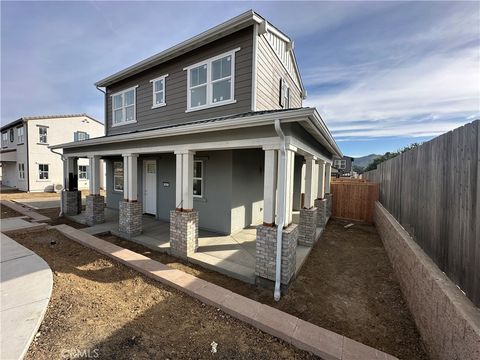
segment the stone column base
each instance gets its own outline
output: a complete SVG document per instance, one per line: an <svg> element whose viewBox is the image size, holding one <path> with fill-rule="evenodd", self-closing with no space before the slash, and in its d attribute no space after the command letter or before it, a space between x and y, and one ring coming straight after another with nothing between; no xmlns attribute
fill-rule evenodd
<svg viewBox="0 0 480 360"><path fill-rule="evenodd" d="M100 195L88 195L86 198L86 205L85 216L87 225L92 226L96 224L103 223L105 222L105 213L104 209L105 209L104 197Z"/></svg>
<svg viewBox="0 0 480 360"><path fill-rule="evenodd" d="M315 206L317 209L317 226L323 229L326 225L327 219L327 199L325 198L323 199L316 199L314 202Z"/></svg>
<svg viewBox="0 0 480 360"><path fill-rule="evenodd" d="M170 251L172 255L185 259L197 250L198 246L198 224L199 220L197 211L182 211L172 210L170 213Z"/></svg>
<svg viewBox="0 0 480 360"><path fill-rule="evenodd" d="M261 278L275 281L276 263L276 258L277 226L272 227L262 225L257 226L256 249L256 254L255 275ZM298 236L298 225L294 224L283 230L282 249L281 283L287 285L291 281L295 274L296 266L296 251Z"/></svg>
<svg viewBox="0 0 480 360"><path fill-rule="evenodd" d="M119 231L124 234L128 237L136 236L142 233L142 212L143 210L142 203L138 202L131 202L123 200L119 202Z"/></svg>
<svg viewBox="0 0 480 360"><path fill-rule="evenodd" d="M326 194L327 204L327 218L326 216L327 222L330 217L331 217L332 213L332 206L333 198L333 194L329 193L331 194Z"/></svg>
<svg viewBox="0 0 480 360"><path fill-rule="evenodd" d="M72 216L81 213L82 208L81 197L81 191L71 191L65 190L61 192L61 197L63 212L64 215Z"/></svg>
<svg viewBox="0 0 480 360"><path fill-rule="evenodd" d="M314 207L310 209L301 209L300 211L299 224L298 228L299 228L298 244L304 246L313 246L316 240L317 216L317 209L318 208Z"/></svg>

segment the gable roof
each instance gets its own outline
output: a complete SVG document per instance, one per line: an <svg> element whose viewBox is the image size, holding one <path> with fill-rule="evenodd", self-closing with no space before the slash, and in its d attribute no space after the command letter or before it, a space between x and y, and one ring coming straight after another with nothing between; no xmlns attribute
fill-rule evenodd
<svg viewBox="0 0 480 360"><path fill-rule="evenodd" d="M94 86L101 87L105 87L114 83L141 72L154 66L158 65L181 55L247 27L256 24L263 25L265 31L270 32L292 45L292 40L287 36L271 24L264 18L252 10L249 10L241 14L195 36L154 55L96 82ZM305 93L305 91L293 51L293 45L292 47L292 64L299 81L302 92Z"/></svg>
<svg viewBox="0 0 480 360"><path fill-rule="evenodd" d="M33 116L22 117L9 123L5 125L0 128L0 131L3 131L7 129L18 125L26 122L30 120L47 119L57 119L55 118L61 119L65 118L82 117L86 117L102 125L104 125L104 124L92 117L84 113L80 113L82 114L73 114L55 115Z"/></svg>

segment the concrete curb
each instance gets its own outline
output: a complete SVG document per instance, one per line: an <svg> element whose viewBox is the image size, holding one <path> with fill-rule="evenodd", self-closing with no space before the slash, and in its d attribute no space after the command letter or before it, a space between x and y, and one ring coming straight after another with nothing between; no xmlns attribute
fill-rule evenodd
<svg viewBox="0 0 480 360"><path fill-rule="evenodd" d="M45 261L33 252L19 244L4 234L0 234L1 240L1 285L2 289L1 300L1 324L2 332L0 358L5 359L22 359L25 355L38 330L46 312L53 288L53 277L51 269Z"/></svg>
<svg viewBox="0 0 480 360"><path fill-rule="evenodd" d="M50 218L40 214L34 211L30 207L21 205L12 201L8 200L1 200L0 202L2 206L6 206L20 213L25 216L27 216L32 219L33 222L50 222L51 220Z"/></svg>
<svg viewBox="0 0 480 360"><path fill-rule="evenodd" d="M207 304L220 309L226 313L259 329L283 340L299 348L310 352L327 360L371 360L375 359L392 360L397 358L333 332L317 326L269 306L260 303L221 287L175 269L142 255L115 245L73 228L67 225L58 225L52 227L70 239L94 250L138 271L151 278L185 293Z"/></svg>

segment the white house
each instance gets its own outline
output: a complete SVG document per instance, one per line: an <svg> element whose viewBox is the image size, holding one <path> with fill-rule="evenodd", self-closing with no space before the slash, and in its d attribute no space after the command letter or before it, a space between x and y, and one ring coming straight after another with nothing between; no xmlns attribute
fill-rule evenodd
<svg viewBox="0 0 480 360"><path fill-rule="evenodd" d="M0 159L2 171L2 185L12 187L24 191L38 192L45 191L52 191L63 184L63 163L60 151L52 152L48 146L73 141L80 141L104 135L104 125L86 114L74 114L72 115L61 115L26 117L21 118L1 127L1 144ZM82 159L78 164L78 183L79 189L89 189L89 166L87 159Z"/></svg>

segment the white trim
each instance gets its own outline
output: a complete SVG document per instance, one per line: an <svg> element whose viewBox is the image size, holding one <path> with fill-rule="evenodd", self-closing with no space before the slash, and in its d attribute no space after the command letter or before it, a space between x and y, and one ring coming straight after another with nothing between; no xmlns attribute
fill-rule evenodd
<svg viewBox="0 0 480 360"><path fill-rule="evenodd" d="M119 91L110 95L111 99L111 117L112 123L111 127L116 127L129 124L136 123L137 121L136 117L137 103L137 98L136 100L137 93L136 89L138 88L138 85ZM134 110L134 116L133 120L126 121L126 107L124 103L123 95L128 92L134 90L134 104L133 102ZM114 97L122 94L122 107L118 109L114 109ZM123 121L115 124L115 116L114 111L120 109L122 110L122 117Z"/></svg>
<svg viewBox="0 0 480 360"><path fill-rule="evenodd" d="M149 81L152 83L152 109L158 108L161 107L166 106L166 79L169 75L170 74L165 74ZM158 104L155 103L156 98L155 83L161 80L163 80L163 102Z"/></svg>
<svg viewBox="0 0 480 360"><path fill-rule="evenodd" d="M257 51L258 43L257 45L258 39L258 24L254 24L253 37L253 42L252 65L252 90L251 95L252 93L251 104L251 109L252 111L256 111L257 106L256 105L256 99L257 93L256 89L257 81Z"/></svg>
<svg viewBox="0 0 480 360"><path fill-rule="evenodd" d="M242 48L239 47L232 50L204 60L188 66L182 70L187 71L187 108L185 112L190 112L218 106L231 104L236 102L235 97L235 53ZM231 57L230 63L231 69L230 76L224 78L213 80L211 79L212 69L212 63L217 60L221 59L229 56ZM226 79L230 78L230 99L225 100L223 101L213 102L213 84L217 82L226 80ZM202 87L206 86L206 104L193 107L191 105L191 88ZM192 87L190 85L190 76L191 70L202 66L206 66L206 82Z"/></svg>

